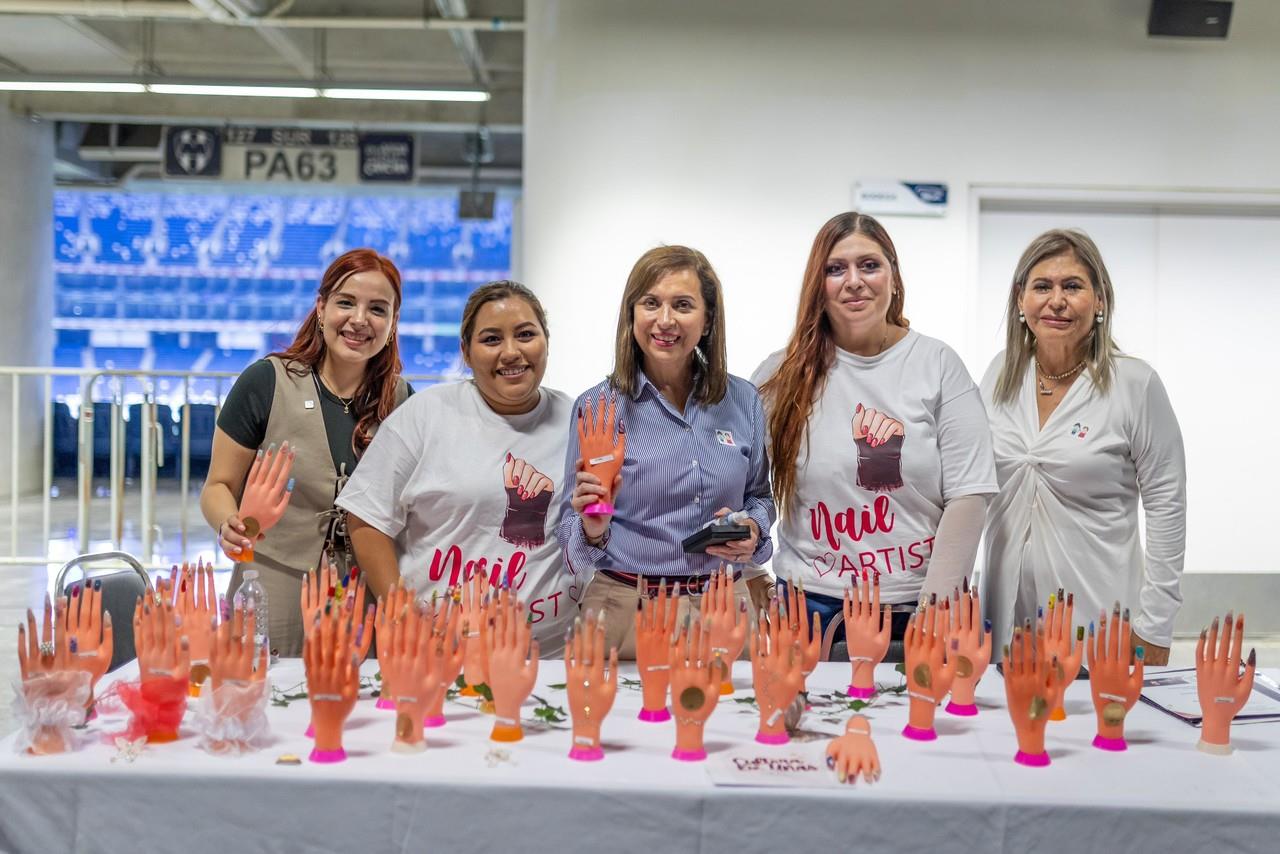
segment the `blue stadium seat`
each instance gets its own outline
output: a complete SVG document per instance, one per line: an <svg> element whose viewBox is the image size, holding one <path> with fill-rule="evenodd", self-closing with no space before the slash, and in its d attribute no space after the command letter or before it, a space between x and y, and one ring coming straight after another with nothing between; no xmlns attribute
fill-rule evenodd
<svg viewBox="0 0 1280 854"><path fill-rule="evenodd" d="M140 368L147 351L143 348L117 347L98 347L93 350L94 360L97 367L105 369L126 370L136 370Z"/></svg>
<svg viewBox="0 0 1280 854"><path fill-rule="evenodd" d="M128 406L128 419L125 426L125 477L136 478L140 476L142 403ZM156 470L159 477L175 477L178 471L176 455L170 452L173 448L172 437L176 435L176 424L169 406L161 404L156 406L156 419L165 448L164 465Z"/></svg>
<svg viewBox="0 0 1280 854"><path fill-rule="evenodd" d="M77 472L78 440L78 422L72 415L69 406L63 402L54 402L52 409L53 425L53 476L58 477L68 477L75 476Z"/></svg>

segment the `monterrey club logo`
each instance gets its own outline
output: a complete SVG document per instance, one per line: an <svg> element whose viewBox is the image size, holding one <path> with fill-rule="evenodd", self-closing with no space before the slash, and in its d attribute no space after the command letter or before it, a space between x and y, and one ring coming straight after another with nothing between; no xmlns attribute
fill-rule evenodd
<svg viewBox="0 0 1280 854"><path fill-rule="evenodd" d="M221 174L221 140L217 129L208 127L180 127L167 129L167 144L165 148L165 175L171 177L215 177Z"/></svg>

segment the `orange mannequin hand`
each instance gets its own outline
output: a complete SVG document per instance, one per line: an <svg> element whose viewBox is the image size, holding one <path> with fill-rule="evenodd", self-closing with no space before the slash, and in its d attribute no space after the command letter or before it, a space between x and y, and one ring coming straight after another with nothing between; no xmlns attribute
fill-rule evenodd
<svg viewBox="0 0 1280 854"><path fill-rule="evenodd" d="M35 615L31 610L27 609L27 621L25 629L20 623L18 630L18 649L21 677L25 680L32 676L49 674L72 669L67 632L61 632L55 637L55 607L51 598L46 594L44 605L42 631L37 635ZM64 599L59 599L56 608L57 616L56 625L65 626L67 606Z"/></svg>
<svg viewBox="0 0 1280 854"><path fill-rule="evenodd" d="M323 610L326 604L330 603L336 592L334 573L328 565L327 557L322 553L320 568L309 571L302 584L301 597L301 608L303 620L304 637L308 637L315 623L315 615Z"/></svg>
<svg viewBox="0 0 1280 854"><path fill-rule="evenodd" d="M1078 676L1084 654L1084 626L1073 628L1074 594L1067 594L1064 601L1064 590L1060 587L1056 595L1050 595L1045 623L1045 642L1043 657L1050 658L1056 656L1061 670L1055 694L1050 700L1050 720L1059 721L1067 719L1063 702L1066 689ZM1074 644L1072 640L1073 632L1076 638Z"/></svg>
<svg viewBox="0 0 1280 854"><path fill-rule="evenodd" d="M236 515L245 529L243 533L250 543L263 539L266 532L282 519L291 497L293 481L288 477L296 455L286 440L277 451L273 443L266 451L259 449L247 476ZM246 562L253 560L253 547L249 546L235 556L238 561Z"/></svg>
<svg viewBox="0 0 1280 854"><path fill-rule="evenodd" d="M1197 691L1203 717L1202 734L1197 747L1205 752L1221 755L1229 754L1232 750L1230 743L1230 728L1232 721L1246 702L1252 690L1256 667L1256 650L1251 648L1243 675L1239 672L1244 632L1244 613L1237 615L1233 627L1232 614L1228 612L1222 625L1222 633L1219 637L1219 622L1216 617L1208 630L1202 630L1196 650Z"/></svg>
<svg viewBox="0 0 1280 854"><path fill-rule="evenodd" d="M495 713L495 723L490 738L495 741L518 741L524 737L519 715L520 707L531 692L536 681L538 667L539 645L533 637L524 606L510 590L502 589L492 600L493 625L487 636L489 676L488 684L492 694Z"/></svg>
<svg viewBox="0 0 1280 854"><path fill-rule="evenodd" d="M667 695L670 682L669 648L674 634L678 610L679 582L669 598L666 584L660 586L658 594L651 598L644 595L645 583L642 575L638 580L638 595L635 629L636 662L642 686L643 701L639 719L648 722L663 722L670 719L667 703Z"/></svg>
<svg viewBox="0 0 1280 854"><path fill-rule="evenodd" d="M846 724L845 734L832 740L826 749L827 765L842 783L854 784L860 773L867 783L878 782L882 773L877 750L871 736L871 726L869 720L861 715L852 715Z"/></svg>
<svg viewBox="0 0 1280 854"><path fill-rule="evenodd" d="M607 662L604 653L605 633L603 620L588 610L585 620L577 618L566 634L565 659L567 690L572 721L573 741L569 757L579 761L595 761L603 758L604 754L600 743L602 722L612 708L616 696L618 672L616 647L610 650Z"/></svg>
<svg viewBox="0 0 1280 854"><path fill-rule="evenodd" d="M68 665L70 669L85 672L89 677L89 697L85 709L92 708L94 687L109 667L113 654L114 636L110 613L103 610L100 579L90 584L87 580L73 587L71 597L66 602L64 631L67 637Z"/></svg>
<svg viewBox="0 0 1280 854"><path fill-rule="evenodd" d="M949 607L938 607L935 596L928 606L921 607L912 615L904 636L904 653L908 695L910 700L909 722L902 733L913 740L930 741L937 739L933 725L937 706L950 690L954 678L958 653L958 639L951 638L951 655L946 655Z"/></svg>
<svg viewBox="0 0 1280 854"><path fill-rule="evenodd" d="M395 688L396 729L392 750L396 752L418 752L426 748L423 725L428 710L446 690L440 678L457 644L457 639L435 634L435 614L427 612L415 601L403 610L396 610L384 639L385 650L380 661L384 678L384 690L389 683Z"/></svg>
<svg viewBox="0 0 1280 854"><path fill-rule="evenodd" d="M244 683L252 681L266 681L268 651L265 646L259 647L255 640L256 634L256 613L237 606L229 619L214 630L214 639L210 649L209 664L212 688L215 693L225 682Z"/></svg>
<svg viewBox="0 0 1280 854"><path fill-rule="evenodd" d="M585 410L580 406L577 418L577 428L583 471L596 477L606 494L597 501L585 506L582 511L583 515L600 516L612 516L614 512L613 504L615 481L621 471L625 455L626 433L624 423L615 420L615 399L611 396L606 403L606 397L603 393L599 395L596 411L592 411L590 400L586 402Z"/></svg>
<svg viewBox="0 0 1280 854"><path fill-rule="evenodd" d="M881 609L879 577L878 572L872 580L864 569L860 586L855 576L853 586L845 589L843 608L847 646L852 667L851 682L847 692L848 696L863 700L871 698L876 692L874 677L875 667L885 658L891 638L891 608L887 604Z"/></svg>
<svg viewBox="0 0 1280 854"><path fill-rule="evenodd" d="M991 626L989 621L983 621L978 591L970 589L966 577L963 592L957 590L952 601L951 614L951 636L958 642L956 661L956 675L951 688L951 699L945 710L950 714L960 716L972 716L978 714L975 699L976 686L989 666L991 657Z"/></svg>
<svg viewBox="0 0 1280 854"><path fill-rule="evenodd" d="M1050 761L1044 746L1046 725L1049 719L1052 698L1056 696L1062 668L1055 655L1046 661L1043 649L1037 649L1037 642L1043 639L1024 628L1014 629L1011 647L1004 647L1004 676L1007 704L1017 737L1018 749L1014 762L1032 767L1047 766Z"/></svg>
<svg viewBox="0 0 1280 854"><path fill-rule="evenodd" d="M332 611L328 614L317 614L310 635L304 639L304 661L315 743L309 758L312 762L327 763L343 761L346 757L342 742L342 728L356 703L359 680L359 664L349 621Z"/></svg>
<svg viewBox="0 0 1280 854"><path fill-rule="evenodd" d="M443 707L447 691L454 684L463 667L463 643L459 633L461 609L456 606L450 589L442 601L436 601L434 597L431 605L432 633L442 644L439 678L440 691L434 694L426 709L423 726L432 728L442 726L446 723Z"/></svg>
<svg viewBox="0 0 1280 854"><path fill-rule="evenodd" d="M185 562L181 568L175 605L178 614L182 620L182 633L188 643L191 661L191 670L189 675L192 696L198 696L199 689L209 674L210 651L219 615L212 565L206 566L199 561L195 567Z"/></svg>
<svg viewBox="0 0 1280 854"><path fill-rule="evenodd" d="M733 693L732 676L732 663L741 655L747 641L748 625L745 599L734 602L734 580L722 564L720 569L712 573L702 598L701 615L711 637L711 652L722 672L720 694L729 694Z"/></svg>
<svg viewBox="0 0 1280 854"><path fill-rule="evenodd" d="M237 754L261 747L270 730L266 715L268 650L256 642L256 614L241 607L235 609L221 625L214 629L209 662L210 682L197 703L193 722L201 738L200 746L215 754Z"/></svg>
<svg viewBox="0 0 1280 854"><path fill-rule="evenodd" d="M688 622L671 640L668 650L668 659L674 715L676 722L676 745L671 757L681 761L700 761L706 758L703 740L704 724L718 704L719 669L710 651L710 630L704 630L700 619L690 626Z"/></svg>
<svg viewBox="0 0 1280 854"><path fill-rule="evenodd" d="M795 584L787 587L786 594L787 622L791 631L796 636L802 656L802 678L801 691L805 690L804 680L815 669L821 654L822 630L820 615L807 609L807 600L802 580L797 579Z"/></svg>
<svg viewBox="0 0 1280 854"><path fill-rule="evenodd" d="M466 686L461 693L465 696L478 696L475 686L489 683L488 667L489 641L491 612L489 605L490 596L487 576L481 572L476 572L461 586L462 630L464 649L464 661L463 670Z"/></svg>
<svg viewBox="0 0 1280 854"><path fill-rule="evenodd" d="M375 609L374 625L378 636L387 644L393 633L393 626L406 619L414 598L413 591L398 581L393 582L386 595L378 599ZM376 708L386 710L396 710L397 704L393 670L386 665L391 649L379 651L379 661L381 677L381 688Z"/></svg>
<svg viewBox="0 0 1280 854"><path fill-rule="evenodd" d="M1091 692L1097 716L1098 728L1093 744L1096 748L1113 751L1121 751L1127 748L1124 736L1124 718L1138 699L1142 689L1144 649L1140 646L1134 651L1135 665L1131 672L1129 611L1125 609L1122 616L1119 602L1115 603L1111 619L1109 645L1106 612L1102 612L1096 635L1094 624L1090 623L1087 653Z"/></svg>
<svg viewBox="0 0 1280 854"><path fill-rule="evenodd" d="M182 619L172 604L167 600L155 605L150 598L139 597L133 617L135 646L139 664L141 709L146 710L147 742L160 743L176 740L178 736L178 725L183 715L190 675L190 657L187 639L182 633Z"/></svg>
<svg viewBox="0 0 1280 854"><path fill-rule="evenodd" d="M768 618L759 620L750 641L750 652L754 687L760 714L760 725L755 741L764 744L777 745L787 743L790 739L785 727L785 712L804 686L803 655L799 639L793 639L788 646L782 639L792 633L783 631L780 620L789 620L790 615L779 615L774 601L771 605Z"/></svg>

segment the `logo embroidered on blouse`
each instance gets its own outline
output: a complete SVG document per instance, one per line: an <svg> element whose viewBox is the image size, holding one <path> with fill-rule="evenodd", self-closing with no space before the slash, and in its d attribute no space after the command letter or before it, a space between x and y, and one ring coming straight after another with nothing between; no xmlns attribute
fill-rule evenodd
<svg viewBox="0 0 1280 854"><path fill-rule="evenodd" d="M1081 425L1078 421L1072 426L1071 433L1075 437L1082 439L1087 435L1089 428L1087 425Z"/></svg>
<svg viewBox="0 0 1280 854"><path fill-rule="evenodd" d="M715 430L717 443L727 446L735 446L735 442L731 431L725 430Z"/></svg>

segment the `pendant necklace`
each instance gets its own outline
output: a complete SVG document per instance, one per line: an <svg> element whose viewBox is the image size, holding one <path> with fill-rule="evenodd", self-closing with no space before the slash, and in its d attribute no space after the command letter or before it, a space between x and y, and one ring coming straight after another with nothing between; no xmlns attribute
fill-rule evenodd
<svg viewBox="0 0 1280 854"><path fill-rule="evenodd" d="M350 414L350 408L355 399L355 395L349 398L344 399L330 388L326 382L323 389L327 391L342 404L344 413ZM313 369L313 381L315 381L318 394L322 394L320 386L322 385L317 370Z"/></svg>
<svg viewBox="0 0 1280 854"><path fill-rule="evenodd" d="M1035 361L1038 380L1038 384L1039 394L1047 396L1052 395L1058 386L1048 387L1045 382L1047 380L1056 382L1067 378L1073 375L1082 369L1086 364L1085 360L1081 360L1079 363L1069 370L1060 374L1055 375L1051 375L1044 372L1037 358Z"/></svg>

